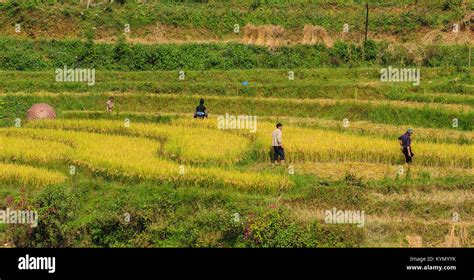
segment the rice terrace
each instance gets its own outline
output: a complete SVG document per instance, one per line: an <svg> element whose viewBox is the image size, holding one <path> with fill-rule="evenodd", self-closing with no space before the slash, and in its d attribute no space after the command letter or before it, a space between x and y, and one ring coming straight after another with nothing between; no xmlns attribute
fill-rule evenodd
<svg viewBox="0 0 474 280"><path fill-rule="evenodd" d="M313 0L143 1L128 0L102 1L33 1L3 0L0 5L0 211L33 211L15 218L0 212L0 247L22 247L220 247L254 248L259 247L474 247L474 97L473 40L474 2L458 0L421 1L409 0L373 0L366 9L366 1Z"/></svg>

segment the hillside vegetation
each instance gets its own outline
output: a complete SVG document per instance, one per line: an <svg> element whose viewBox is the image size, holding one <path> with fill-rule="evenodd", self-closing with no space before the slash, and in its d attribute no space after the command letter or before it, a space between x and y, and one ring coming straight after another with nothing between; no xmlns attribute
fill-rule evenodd
<svg viewBox="0 0 474 280"><path fill-rule="evenodd" d="M248 23L258 25L271 24L280 25L289 31L288 38L295 42L301 39L303 27L307 24L319 25L327 29L332 37L342 37L342 28L345 23L349 25L348 39L361 41L365 27L365 1L300 0L292 2L277 0L213 1L148 1L144 4L126 0L120 1L92 1L88 9L85 1L20 1L10 0L0 6L3 11L0 16L2 33L23 37L38 38L57 38L86 37L91 32L99 39L108 40L124 32L124 25L129 24L131 28L130 38L139 38L145 41L179 41L236 40L242 36L233 32L236 24L242 29ZM469 17L474 5L471 1L453 0L417 1L413 0L395 1L378 0L370 2L370 14L369 29L375 38L384 38L399 42L418 41L430 31L451 31L453 23L459 23L461 31L465 32L469 25ZM24 27L24 33L16 34L13 27L18 23Z"/></svg>

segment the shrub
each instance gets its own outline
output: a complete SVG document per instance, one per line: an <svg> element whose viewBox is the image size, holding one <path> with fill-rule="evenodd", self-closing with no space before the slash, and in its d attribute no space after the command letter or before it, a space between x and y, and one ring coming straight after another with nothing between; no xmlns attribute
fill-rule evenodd
<svg viewBox="0 0 474 280"><path fill-rule="evenodd" d="M355 174L351 173L347 173L344 179L347 185L360 187L364 187L365 185L364 181L360 178L358 178Z"/></svg>
<svg viewBox="0 0 474 280"><path fill-rule="evenodd" d="M254 247L303 247L300 231L294 221L291 220L288 212L282 209L272 209L247 220L244 232L244 238L249 246Z"/></svg>
<svg viewBox="0 0 474 280"><path fill-rule="evenodd" d="M32 228L22 225L12 227L9 229L15 246L22 247L35 247L46 248L65 247L70 246L71 242L70 236L66 224L75 217L77 206L76 202L77 198L77 194L67 190L62 186L53 186L44 190L38 197L31 202L30 208L38 212L38 223L37 227Z"/></svg>
<svg viewBox="0 0 474 280"><path fill-rule="evenodd" d="M115 213L107 213L97 216L89 223L84 226L84 231L90 236L92 245L100 247L115 247L132 246L131 242L135 236L140 234L146 230L150 222L147 218L143 217L140 213L127 213L131 216L130 220L126 220L124 216L121 216Z"/></svg>
<svg viewBox="0 0 474 280"><path fill-rule="evenodd" d="M307 226L302 225L297 223L288 210L281 208L273 208L263 212L256 216L252 217L246 221L244 232L244 238L248 246L253 247L349 247L358 246L364 238L363 231L352 225L342 226L336 226L320 225L316 221Z"/></svg>

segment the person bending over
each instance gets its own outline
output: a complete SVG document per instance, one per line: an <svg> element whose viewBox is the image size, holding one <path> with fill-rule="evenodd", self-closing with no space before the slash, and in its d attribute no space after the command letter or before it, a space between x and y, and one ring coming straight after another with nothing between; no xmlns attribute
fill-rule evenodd
<svg viewBox="0 0 474 280"><path fill-rule="evenodd" d="M200 103L199 106L196 107L196 111L194 115L194 118L207 118L208 116L207 110L205 106L204 105L204 99L200 99Z"/></svg>

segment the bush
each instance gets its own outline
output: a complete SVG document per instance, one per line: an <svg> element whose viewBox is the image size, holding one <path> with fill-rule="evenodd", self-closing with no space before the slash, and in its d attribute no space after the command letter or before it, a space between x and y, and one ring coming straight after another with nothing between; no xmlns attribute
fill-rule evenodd
<svg viewBox="0 0 474 280"><path fill-rule="evenodd" d="M83 227L86 234L90 236L92 244L101 248L108 247L113 247L134 246L131 242L135 236L140 234L146 230L147 226L150 222L139 213L133 213L127 213L132 217L128 220L125 216L120 216L115 213L109 213L96 217L89 223Z"/></svg>
<svg viewBox="0 0 474 280"><path fill-rule="evenodd" d="M374 61L378 56L379 50L377 44L372 40L368 40L364 42L364 50L365 60L368 61Z"/></svg>
<svg viewBox="0 0 474 280"><path fill-rule="evenodd" d="M76 202L77 195L69 191L65 190L64 186L54 186L46 189L32 202L29 208L38 212L38 223L37 227L32 228L22 225L14 226L9 229L15 246L22 247L36 247L45 248L66 247L71 245L71 240L66 225L69 220L74 219L77 207ZM25 208L25 206L20 208Z"/></svg>
<svg viewBox="0 0 474 280"><path fill-rule="evenodd" d="M8 70L35 70L44 69L47 67L47 63L43 61L43 60L37 53L25 52L21 51L17 52L16 51L12 52L5 52L0 55L0 64L3 69Z"/></svg>
<svg viewBox="0 0 474 280"><path fill-rule="evenodd" d="M351 186L364 187L365 185L364 181L360 178L358 178L355 174L351 173L347 173L345 176L344 180L347 185Z"/></svg>
<svg viewBox="0 0 474 280"><path fill-rule="evenodd" d="M262 215L251 218L247 221L244 233L244 239L246 239L248 245L252 247L303 247L304 245L300 231L295 223L289 218L289 214L285 211L281 209L276 209L263 213Z"/></svg>
<svg viewBox="0 0 474 280"><path fill-rule="evenodd" d="M252 217L246 221L244 232L244 236L247 246L254 247L296 247L300 248L307 247L351 247L358 246L362 241L364 237L362 230L359 229L352 225L342 226L339 225L335 226L321 225L315 222L306 227L297 223L295 218L291 215L289 211L281 208L273 208L257 216Z"/></svg>
<svg viewBox="0 0 474 280"><path fill-rule="evenodd" d="M452 10L457 7L461 6L463 1L461 0L445 0L442 6L442 9L445 11Z"/></svg>

